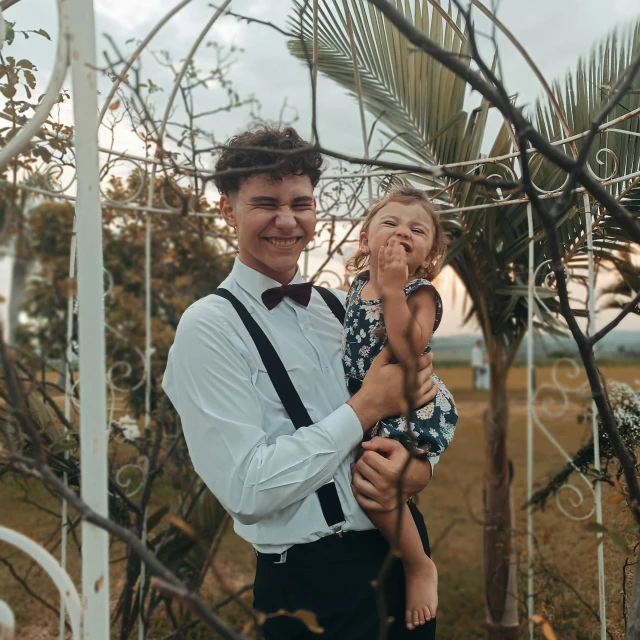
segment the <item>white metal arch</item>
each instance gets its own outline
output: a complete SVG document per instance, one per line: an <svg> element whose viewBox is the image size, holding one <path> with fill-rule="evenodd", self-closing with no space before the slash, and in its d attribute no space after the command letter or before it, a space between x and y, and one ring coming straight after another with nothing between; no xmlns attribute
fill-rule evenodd
<svg viewBox="0 0 640 640"><path fill-rule="evenodd" d="M71 627L73 640L82 640L83 614L83 609L81 601L75 586L67 573L53 556L46 551L43 547L24 535L4 527L0 527L0 541L5 542L14 546L30 556L46 571L60 592L61 599L64 603L68 614ZM10 611L7 606L0 601L0 635L4 625L10 634L13 630L11 629L12 617ZM2 640L12 640L12 635L8 635L5 639L1 634Z"/></svg>

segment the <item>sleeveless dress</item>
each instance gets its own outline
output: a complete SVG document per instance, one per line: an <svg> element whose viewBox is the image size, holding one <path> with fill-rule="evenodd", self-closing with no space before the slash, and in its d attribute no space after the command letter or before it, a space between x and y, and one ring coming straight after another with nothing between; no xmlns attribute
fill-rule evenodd
<svg viewBox="0 0 640 640"><path fill-rule="evenodd" d="M362 300L361 293L369 278L368 272L363 272L355 278L348 295L342 346L342 356L346 380L350 393L355 393L360 389L365 376L373 360L388 342L383 315L383 308L381 300ZM412 413L410 424L411 436L407 431L407 420L401 416L392 417L382 420L364 436L366 440L376 435L398 440L411 449L412 442L428 456L437 456L444 452L452 440L458 420L458 416L452 396L440 379L436 375L432 376L438 385L438 392L433 400ZM422 287L434 287L429 280L418 278L409 282L405 287L405 295L407 299L417 290ZM436 296L436 316L434 326L434 332L439 326L442 316L442 303L439 293L434 289ZM426 346L424 353L431 352L430 346Z"/></svg>

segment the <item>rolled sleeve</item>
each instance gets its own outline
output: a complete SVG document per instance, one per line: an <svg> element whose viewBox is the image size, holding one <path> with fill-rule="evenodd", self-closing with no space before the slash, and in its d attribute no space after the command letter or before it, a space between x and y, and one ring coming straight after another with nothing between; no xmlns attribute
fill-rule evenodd
<svg viewBox="0 0 640 640"><path fill-rule="evenodd" d="M318 426L322 426L329 433L336 445L336 449L341 455L341 461L348 454L362 441L363 435L362 426L355 412L350 405L344 404L330 415L318 422Z"/></svg>

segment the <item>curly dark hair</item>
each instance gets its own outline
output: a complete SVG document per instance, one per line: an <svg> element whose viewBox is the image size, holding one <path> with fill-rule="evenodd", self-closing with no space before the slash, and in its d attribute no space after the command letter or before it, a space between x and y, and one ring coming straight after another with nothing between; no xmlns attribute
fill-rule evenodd
<svg viewBox="0 0 640 640"><path fill-rule="evenodd" d="M243 175L218 175L213 179L220 193L226 195L238 191L242 180L252 175L265 174L275 181L289 175L308 175L314 188L321 177L323 159L319 152L311 150L290 156L283 155L271 150L282 150L303 149L311 145L302 139L293 127L280 128L264 126L234 136L226 143L225 148L215 164L215 171L220 172L231 169L256 167L256 171ZM260 170L260 168L282 162L277 168L269 170ZM261 148L245 151L246 147Z"/></svg>

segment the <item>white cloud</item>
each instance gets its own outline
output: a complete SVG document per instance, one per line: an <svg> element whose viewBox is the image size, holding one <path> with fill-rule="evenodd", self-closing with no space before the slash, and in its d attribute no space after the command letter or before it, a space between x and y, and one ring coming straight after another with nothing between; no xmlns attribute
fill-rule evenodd
<svg viewBox="0 0 640 640"><path fill-rule="evenodd" d="M246 32L246 25L242 24L236 19L230 16L222 16L215 23L210 33L210 40L219 42L219 44L241 46L243 38Z"/></svg>
<svg viewBox="0 0 640 640"><path fill-rule="evenodd" d="M142 25L147 24L151 25L158 19L168 10L167 6L154 0L136 0L135 5L129 0L96 0L95 5L96 14L99 22L103 19L114 23L121 29L120 34L124 33L135 33L136 37L142 36L138 30Z"/></svg>

